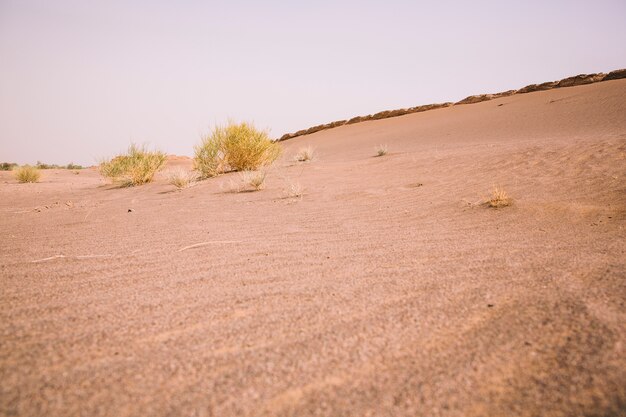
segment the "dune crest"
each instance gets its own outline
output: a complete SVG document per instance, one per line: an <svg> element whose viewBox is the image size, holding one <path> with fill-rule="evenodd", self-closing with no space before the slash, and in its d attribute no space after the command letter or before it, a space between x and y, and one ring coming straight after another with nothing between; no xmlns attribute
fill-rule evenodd
<svg viewBox="0 0 626 417"><path fill-rule="evenodd" d="M604 81L614 80L626 78L626 69L620 69L607 73L581 74L565 78L559 81L555 81L538 84L532 84L516 90L510 90L498 93L475 95L469 96L457 102L448 102L444 103L423 105L402 109L381 111L372 115L362 116L357 116L347 120L341 120L325 124L318 125L292 133L287 133L280 137L280 141L291 139L295 137L306 135L340 126L366 121L377 120L443 108L455 105L472 104L518 94L582 85Z"/></svg>

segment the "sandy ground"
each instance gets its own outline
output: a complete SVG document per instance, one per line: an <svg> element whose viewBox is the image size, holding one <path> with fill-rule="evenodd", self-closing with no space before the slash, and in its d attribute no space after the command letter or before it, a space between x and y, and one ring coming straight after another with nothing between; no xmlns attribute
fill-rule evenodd
<svg viewBox="0 0 626 417"><path fill-rule="evenodd" d="M134 189L116 189L103 183L96 171L46 171L40 184L17 184L8 173L0 173L0 414L27 416L238 416L264 415L383 416L619 416L626 411L626 79L514 96L491 101L341 127L283 142L284 156L269 172L265 191L229 194L223 186L239 174L229 174L178 192L161 177L156 183ZM495 185L502 185L514 199L513 206L497 210L476 205ZM316 147L314 162L292 163L293 154L306 144ZM302 198L285 197L285 189L295 182L305 188ZM376 159L374 146L387 143L390 154ZM178 159L175 164L190 167L190 160Z"/></svg>

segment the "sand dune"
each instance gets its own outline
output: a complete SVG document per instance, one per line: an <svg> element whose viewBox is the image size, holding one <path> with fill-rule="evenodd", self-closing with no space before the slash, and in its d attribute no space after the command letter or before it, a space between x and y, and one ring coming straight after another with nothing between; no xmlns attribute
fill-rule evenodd
<svg viewBox="0 0 626 417"><path fill-rule="evenodd" d="M415 106L415 107L381 111L374 114L363 116L356 116L349 119L341 120L314 126L291 133L285 134L279 138L282 141L345 125L374 120L378 120L439 109L456 105L473 104L518 94L584 85L598 82L614 80L626 78L626 69L620 69L606 73L582 74L565 78L561 80L528 85L517 90L510 90L502 92L469 96L457 102L449 102Z"/></svg>
<svg viewBox="0 0 626 417"><path fill-rule="evenodd" d="M119 189L105 185L96 171L45 171L41 184L17 184L8 173L0 173L0 286L0 414L31 416L250 416L254 415L399 416L621 416L626 408L626 79L508 96L467 106L454 106L392 118L341 126L283 142L284 156L269 171L266 190L254 193L227 193L221 185L238 174L228 174L177 193L163 178L143 187ZM501 185L513 198L513 206L495 210L479 205L494 185ZM291 161L298 148L310 145L316 149L316 160L304 164ZM296 182L305 190L301 198L286 197L286 189ZM374 146L385 143L390 153L376 159ZM175 165L191 167L191 161L177 157Z"/></svg>

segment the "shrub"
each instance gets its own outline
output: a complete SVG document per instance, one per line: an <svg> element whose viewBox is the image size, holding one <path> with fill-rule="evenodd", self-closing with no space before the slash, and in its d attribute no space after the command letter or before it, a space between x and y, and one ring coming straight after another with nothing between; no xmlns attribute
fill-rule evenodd
<svg viewBox="0 0 626 417"><path fill-rule="evenodd" d="M0 163L0 171L8 171L12 170L17 167L18 167L18 164L14 163L2 162L4 163Z"/></svg>
<svg viewBox="0 0 626 417"><path fill-rule="evenodd" d="M295 156L294 159L299 162L304 162L312 160L314 156L315 151L313 147L312 146L308 146L308 147L301 148Z"/></svg>
<svg viewBox="0 0 626 417"><path fill-rule="evenodd" d="M41 170L56 169L66 169L70 170L83 169L83 167L79 165L76 165L72 163L70 163L66 166L54 164L47 164L37 160L36 167Z"/></svg>
<svg viewBox="0 0 626 417"><path fill-rule="evenodd" d="M239 171L242 170L255 170L265 165L269 165L277 159L281 151L280 145L270 139L267 132L258 130L250 124L244 123L237 125L231 124L224 129L226 134L223 143L223 148L227 162L231 169Z"/></svg>
<svg viewBox="0 0 626 417"><path fill-rule="evenodd" d="M230 122L225 126L218 126L214 128L213 132L204 138L201 144L195 147L194 167L200 174L202 178L214 177L228 170L240 171L247 170L256 170L262 166L271 164L280 154L281 150L280 145L270 139L267 132L256 129L252 124L244 122L239 124Z"/></svg>
<svg viewBox="0 0 626 417"><path fill-rule="evenodd" d="M381 144L375 148L377 156L380 157L386 155L388 151L388 149L387 145Z"/></svg>
<svg viewBox="0 0 626 417"><path fill-rule="evenodd" d="M494 208L499 208L509 206L511 203L511 199L503 188L499 187L494 187L492 191L492 196L487 202L488 206Z"/></svg>
<svg viewBox="0 0 626 417"><path fill-rule="evenodd" d="M150 152L144 147L140 148L131 144L127 154L118 155L110 160L102 162L99 167L101 175L110 179L115 183L125 186L132 186L139 185L151 182L156 174L162 167L166 159L166 155L158 151Z"/></svg>
<svg viewBox="0 0 626 417"><path fill-rule="evenodd" d="M226 171L226 161L224 152L222 148L221 138L214 133L212 136L208 136L204 138L201 144L195 147L194 169L199 172L201 178L206 179L204 178L214 177Z"/></svg>
<svg viewBox="0 0 626 417"><path fill-rule="evenodd" d="M15 178L21 183L35 183L39 181L41 174L38 168L27 165L19 167L15 170Z"/></svg>
<svg viewBox="0 0 626 417"><path fill-rule="evenodd" d="M38 161L36 163L36 168L40 169L41 170L51 169L55 168L55 166L43 163L44 162ZM58 167L57 165L56 167Z"/></svg>
<svg viewBox="0 0 626 417"><path fill-rule="evenodd" d="M172 185L176 186L179 189L187 188L195 181L196 177L193 173L181 168L172 170L168 172L168 182Z"/></svg>

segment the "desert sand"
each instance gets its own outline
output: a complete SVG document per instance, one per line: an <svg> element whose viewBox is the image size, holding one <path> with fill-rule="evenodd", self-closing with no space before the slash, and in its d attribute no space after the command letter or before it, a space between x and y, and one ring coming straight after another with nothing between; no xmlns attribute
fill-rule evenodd
<svg viewBox="0 0 626 417"><path fill-rule="evenodd" d="M337 127L282 142L285 154L269 169L266 190L231 194L223 185L239 174L231 173L177 192L162 173L155 183L135 188L115 188L105 183L94 168L76 174L62 170L44 171L40 184L18 184L8 172L0 173L0 415L29 416L619 416L626 410L626 79L503 97L494 100ZM480 204L497 184L513 197L513 205L496 210ZM315 160L303 164L292 161L299 148L314 146ZM304 190L302 197L288 197L285 190L297 182ZM389 154L375 158L377 144L387 144ZM191 168L191 159L178 158L171 164Z"/></svg>

